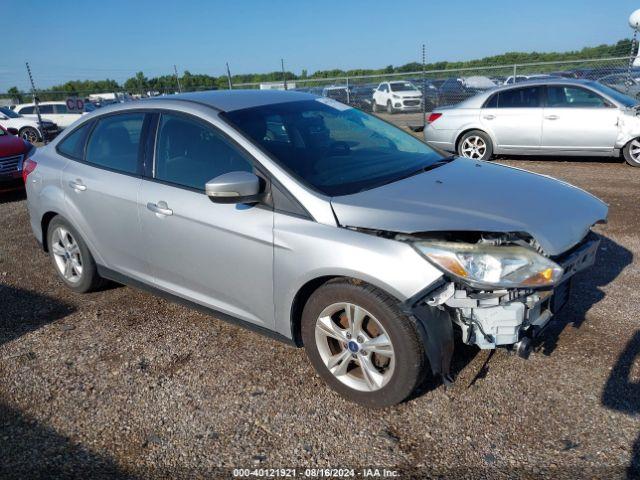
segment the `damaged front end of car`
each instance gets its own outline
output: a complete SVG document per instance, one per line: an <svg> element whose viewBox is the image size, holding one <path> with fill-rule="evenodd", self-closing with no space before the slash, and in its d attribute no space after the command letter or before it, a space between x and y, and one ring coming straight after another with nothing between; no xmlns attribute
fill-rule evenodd
<svg viewBox="0 0 640 480"><path fill-rule="evenodd" d="M469 233L445 234L397 235L396 240L410 243L425 258L444 273L442 281L405 302L405 311L417 319L424 338L427 354L434 374L441 375L446 384L452 381L450 369L454 340L454 331L458 331L463 343L477 346L482 349L508 348L525 359L530 355L532 340L544 330L554 314L558 313L568 300L573 276L594 264L600 240L596 233L590 232L583 240L565 253L548 257L534 239L524 234L517 233L501 234L481 234Z"/></svg>

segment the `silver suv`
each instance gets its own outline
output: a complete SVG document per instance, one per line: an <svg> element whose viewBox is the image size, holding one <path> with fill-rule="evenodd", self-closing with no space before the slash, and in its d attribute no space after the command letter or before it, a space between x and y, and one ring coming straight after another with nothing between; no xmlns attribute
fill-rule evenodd
<svg viewBox="0 0 640 480"><path fill-rule="evenodd" d="M509 167L468 159L442 156L412 136L375 117L327 98L296 92L260 91L223 91L187 94L108 107L82 117L56 140L24 161L32 231L50 256L59 278L76 293L97 289L105 279L141 287L306 348L311 363L330 386L351 400L374 407L396 404L411 394L427 367L448 382L455 335L482 348L509 347L526 354L530 341L567 300L572 275L593 263L599 240L589 227L607 218L607 206L595 197L566 183Z"/></svg>

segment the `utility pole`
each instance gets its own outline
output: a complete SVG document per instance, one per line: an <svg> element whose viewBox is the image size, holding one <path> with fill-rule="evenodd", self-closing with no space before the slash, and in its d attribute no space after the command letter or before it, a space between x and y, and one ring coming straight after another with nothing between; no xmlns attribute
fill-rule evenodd
<svg viewBox="0 0 640 480"><path fill-rule="evenodd" d="M41 133L43 141L46 145L48 143L46 137L42 119L40 112L39 104L39 100L37 96L34 82L29 63L25 61L27 71L31 86L31 90L34 104Z"/></svg>
<svg viewBox="0 0 640 480"><path fill-rule="evenodd" d="M426 91L427 87L426 70L426 48L425 44L422 44L422 75L423 79L422 94L422 106L423 132L426 127Z"/></svg>
<svg viewBox="0 0 640 480"><path fill-rule="evenodd" d="M287 90L287 83L285 71L284 66L284 62L282 58L281 60L281 64L282 72L283 76L284 90Z"/></svg>
<svg viewBox="0 0 640 480"><path fill-rule="evenodd" d="M231 75L229 66L228 62L226 62L226 66L228 82L229 90L233 89Z"/></svg>
<svg viewBox="0 0 640 480"><path fill-rule="evenodd" d="M182 90L180 82L176 65L174 63L174 72L178 88L179 93L182 93Z"/></svg>

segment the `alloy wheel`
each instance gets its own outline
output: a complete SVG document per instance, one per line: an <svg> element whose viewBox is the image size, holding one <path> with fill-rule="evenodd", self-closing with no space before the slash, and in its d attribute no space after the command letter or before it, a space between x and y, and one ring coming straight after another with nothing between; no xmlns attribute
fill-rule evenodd
<svg viewBox="0 0 640 480"><path fill-rule="evenodd" d="M391 339L379 321L371 314L360 306L345 302L330 305L323 310L316 321L315 338L319 354L327 369L341 382L351 388L361 391L371 392L383 388L392 377L395 365L395 356Z"/></svg>
<svg viewBox="0 0 640 480"><path fill-rule="evenodd" d="M38 140L38 135L36 131L32 128L27 128L22 132L21 137L22 139L29 142L30 143L36 143Z"/></svg>
<svg viewBox="0 0 640 480"><path fill-rule="evenodd" d="M72 234L66 229L62 227L57 227L54 231L51 238L51 250L54 256L56 266L62 276L71 283L77 283L82 279L83 265L82 255L78 244Z"/></svg>
<svg viewBox="0 0 640 480"><path fill-rule="evenodd" d="M640 142L638 139L634 139L631 143L629 150L629 155L631 156L632 160L638 163L640 163Z"/></svg>
<svg viewBox="0 0 640 480"><path fill-rule="evenodd" d="M487 146L484 140L479 136L468 136L470 137L465 138L461 145L460 152L463 157L474 159L481 159L486 152Z"/></svg>

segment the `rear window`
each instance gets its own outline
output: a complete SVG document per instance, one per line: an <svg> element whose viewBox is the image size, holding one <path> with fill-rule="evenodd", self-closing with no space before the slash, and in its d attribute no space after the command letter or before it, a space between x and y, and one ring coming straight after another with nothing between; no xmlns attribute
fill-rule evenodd
<svg viewBox="0 0 640 480"><path fill-rule="evenodd" d="M109 116L99 120L91 135L86 148L86 161L97 166L105 167L120 172L132 174L138 174L138 163L140 140L145 116L142 112Z"/></svg>
<svg viewBox="0 0 640 480"><path fill-rule="evenodd" d="M57 151L63 155L78 160L83 160L84 156L84 150L88 134L91 129L92 122L88 122L64 138L57 147Z"/></svg>

